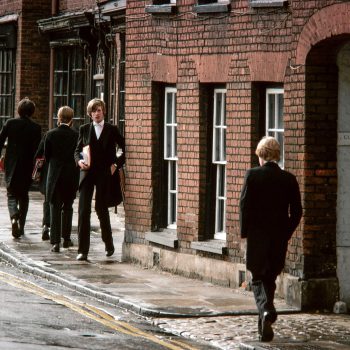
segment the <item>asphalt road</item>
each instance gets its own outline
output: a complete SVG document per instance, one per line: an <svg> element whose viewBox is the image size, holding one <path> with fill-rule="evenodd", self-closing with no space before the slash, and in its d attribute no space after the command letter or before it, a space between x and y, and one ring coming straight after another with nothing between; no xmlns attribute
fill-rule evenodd
<svg viewBox="0 0 350 350"><path fill-rule="evenodd" d="M164 332L154 326L146 319L121 309L105 305L45 280L24 274L12 267L0 263L0 349L9 350L74 349L102 349L106 350L111 349L144 349L166 349L179 350L214 349L207 345L202 345Z"/></svg>

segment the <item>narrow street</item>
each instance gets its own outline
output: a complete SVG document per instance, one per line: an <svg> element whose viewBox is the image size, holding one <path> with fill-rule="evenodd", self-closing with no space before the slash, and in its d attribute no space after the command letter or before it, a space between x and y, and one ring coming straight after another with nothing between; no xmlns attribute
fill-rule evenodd
<svg viewBox="0 0 350 350"><path fill-rule="evenodd" d="M210 346L203 346L188 340L180 339L176 336L163 332L143 318L117 308L112 308L95 300L86 298L53 283L21 273L17 269L0 264L0 287L1 291L0 330L0 349L13 350L68 349L169 349L176 350L187 349L191 350L200 349L210 349Z"/></svg>

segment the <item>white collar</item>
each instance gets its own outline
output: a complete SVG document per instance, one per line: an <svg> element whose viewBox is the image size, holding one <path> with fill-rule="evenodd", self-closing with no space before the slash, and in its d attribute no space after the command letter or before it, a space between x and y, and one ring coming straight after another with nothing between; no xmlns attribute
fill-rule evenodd
<svg viewBox="0 0 350 350"><path fill-rule="evenodd" d="M94 121L93 120L93 125L96 126L98 125L99 126L103 127L104 125L104 120L103 120L99 123L98 123Z"/></svg>

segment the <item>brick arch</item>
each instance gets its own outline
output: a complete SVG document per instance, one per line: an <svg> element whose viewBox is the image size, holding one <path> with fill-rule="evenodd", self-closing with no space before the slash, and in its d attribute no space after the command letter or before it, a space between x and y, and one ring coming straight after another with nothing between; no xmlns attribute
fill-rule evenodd
<svg viewBox="0 0 350 350"><path fill-rule="evenodd" d="M349 19L350 13L350 3L343 3L339 4L335 4L324 8L314 14L305 25L300 35L296 51L296 64L305 64L306 58L311 48L322 40L344 34L350 34L350 23Z"/></svg>

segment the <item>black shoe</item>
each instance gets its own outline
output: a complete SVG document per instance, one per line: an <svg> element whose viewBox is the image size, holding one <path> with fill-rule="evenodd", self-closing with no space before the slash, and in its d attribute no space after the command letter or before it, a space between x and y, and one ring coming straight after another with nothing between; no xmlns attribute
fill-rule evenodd
<svg viewBox="0 0 350 350"><path fill-rule="evenodd" d="M73 246L73 241L72 243L71 239L67 239L65 240L64 240L63 244L63 248L68 248Z"/></svg>
<svg viewBox="0 0 350 350"><path fill-rule="evenodd" d="M114 246L112 249L108 250L106 250L106 256L109 257L113 255L115 251Z"/></svg>
<svg viewBox="0 0 350 350"><path fill-rule="evenodd" d="M19 238L21 235L19 228L18 221L18 219L14 218L11 220L12 228L12 236L15 238Z"/></svg>
<svg viewBox="0 0 350 350"><path fill-rule="evenodd" d="M20 236L24 236L24 228L20 226L19 227L19 232Z"/></svg>
<svg viewBox="0 0 350 350"><path fill-rule="evenodd" d="M60 251L60 245L61 244L57 243L53 245L51 249L51 252L54 252L59 253Z"/></svg>
<svg viewBox="0 0 350 350"><path fill-rule="evenodd" d="M272 327L272 325L276 318L275 315L271 315L270 313L266 312L264 312L263 318L261 322L261 332L260 341L265 342L269 342L273 340L274 334Z"/></svg>
<svg viewBox="0 0 350 350"><path fill-rule="evenodd" d="M45 225L44 224L42 231L42 240L45 241L50 239L49 232L49 227Z"/></svg>
<svg viewBox="0 0 350 350"><path fill-rule="evenodd" d="M87 254L79 253L76 258L76 260L81 261L87 261L88 256Z"/></svg>

